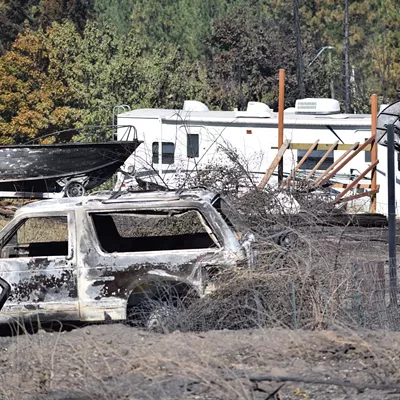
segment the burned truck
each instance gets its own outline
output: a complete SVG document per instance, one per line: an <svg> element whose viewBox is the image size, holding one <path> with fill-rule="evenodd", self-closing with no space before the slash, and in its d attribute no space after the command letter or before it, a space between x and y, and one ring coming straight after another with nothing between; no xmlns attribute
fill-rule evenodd
<svg viewBox="0 0 400 400"><path fill-rule="evenodd" d="M115 321L138 317L135 310L160 296L160 287L173 289L176 298L182 298L188 295L204 296L213 288L213 276L223 268L235 266L242 262L252 262L252 244L254 237L251 233L243 234L235 228L224 211L224 201L218 194L203 190L174 192L138 192L113 195L103 194L78 198L55 199L28 204L17 211L14 218L0 233L0 276L10 284L11 290L7 302L0 315L0 322L10 322L16 319L23 320Z"/></svg>

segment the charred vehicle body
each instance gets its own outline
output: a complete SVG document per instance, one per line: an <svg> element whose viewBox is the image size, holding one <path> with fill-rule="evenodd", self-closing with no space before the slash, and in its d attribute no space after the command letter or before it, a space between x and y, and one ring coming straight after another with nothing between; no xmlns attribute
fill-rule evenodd
<svg viewBox="0 0 400 400"><path fill-rule="evenodd" d="M5 280L0 278L0 312L3 307L10 293L10 286Z"/></svg>
<svg viewBox="0 0 400 400"><path fill-rule="evenodd" d="M157 294L155 288L160 284L173 286L181 295L190 292L202 296L211 290L213 274L222 268L253 260L251 243L255 238L250 234L242 235L233 228L228 216L224 214L223 199L215 193L201 190L176 192L144 192L119 194L115 196L105 195L48 200L29 204L17 211L14 218L0 233L0 274L11 286L9 298L0 316L0 322L9 322L15 319L65 320L82 321L126 320L131 311Z"/></svg>

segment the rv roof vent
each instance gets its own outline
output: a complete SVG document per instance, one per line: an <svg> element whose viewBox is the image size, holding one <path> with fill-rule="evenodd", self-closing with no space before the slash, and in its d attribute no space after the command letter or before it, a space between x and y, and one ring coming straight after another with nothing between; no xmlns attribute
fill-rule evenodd
<svg viewBox="0 0 400 400"><path fill-rule="evenodd" d="M237 109L235 109L235 117L238 118L269 118L271 117L272 111L266 104L259 102L248 102L247 109L246 111L237 111Z"/></svg>
<svg viewBox="0 0 400 400"><path fill-rule="evenodd" d="M184 102L183 109L184 111L188 111L188 112L192 111L203 112L209 111L209 108L203 103L199 101L193 100L185 100Z"/></svg>
<svg viewBox="0 0 400 400"><path fill-rule="evenodd" d="M248 102L247 107L247 112L253 114L260 114L269 113L272 111L271 110L267 104L260 102Z"/></svg>
<svg viewBox="0 0 400 400"><path fill-rule="evenodd" d="M318 98L308 98L306 99L296 100L295 106L296 114L317 114L321 115L326 114L333 114L340 113L340 102L334 99Z"/></svg>

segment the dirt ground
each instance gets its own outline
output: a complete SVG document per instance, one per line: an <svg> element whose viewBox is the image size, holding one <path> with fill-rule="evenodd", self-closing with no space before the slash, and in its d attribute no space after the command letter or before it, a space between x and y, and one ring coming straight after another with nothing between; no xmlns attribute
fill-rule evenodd
<svg viewBox="0 0 400 400"><path fill-rule="evenodd" d="M73 399L295 399L400 399L400 333L362 331L358 334L343 330L316 332L278 329L239 331L212 331L205 333L186 333L176 332L166 335L146 332L120 324L85 326L71 331L51 332L40 331L34 335L23 335L19 337L0 337L0 372L1 382L0 395L2 399L62 400ZM338 381L358 388L344 387L331 384L269 381L251 384L248 377L270 376L293 377L299 380L331 382ZM364 388L376 385L383 388Z"/></svg>

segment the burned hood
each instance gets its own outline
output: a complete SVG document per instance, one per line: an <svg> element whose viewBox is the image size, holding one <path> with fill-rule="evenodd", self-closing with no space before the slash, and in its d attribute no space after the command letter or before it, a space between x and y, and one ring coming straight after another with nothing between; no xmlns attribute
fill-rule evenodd
<svg viewBox="0 0 400 400"><path fill-rule="evenodd" d="M400 121L399 123L400 115L400 100L391 104L380 112L378 115L377 124L377 131L376 136L377 142L381 145L387 146L387 126L393 123L394 127L394 134L395 146L396 150L400 151Z"/></svg>

